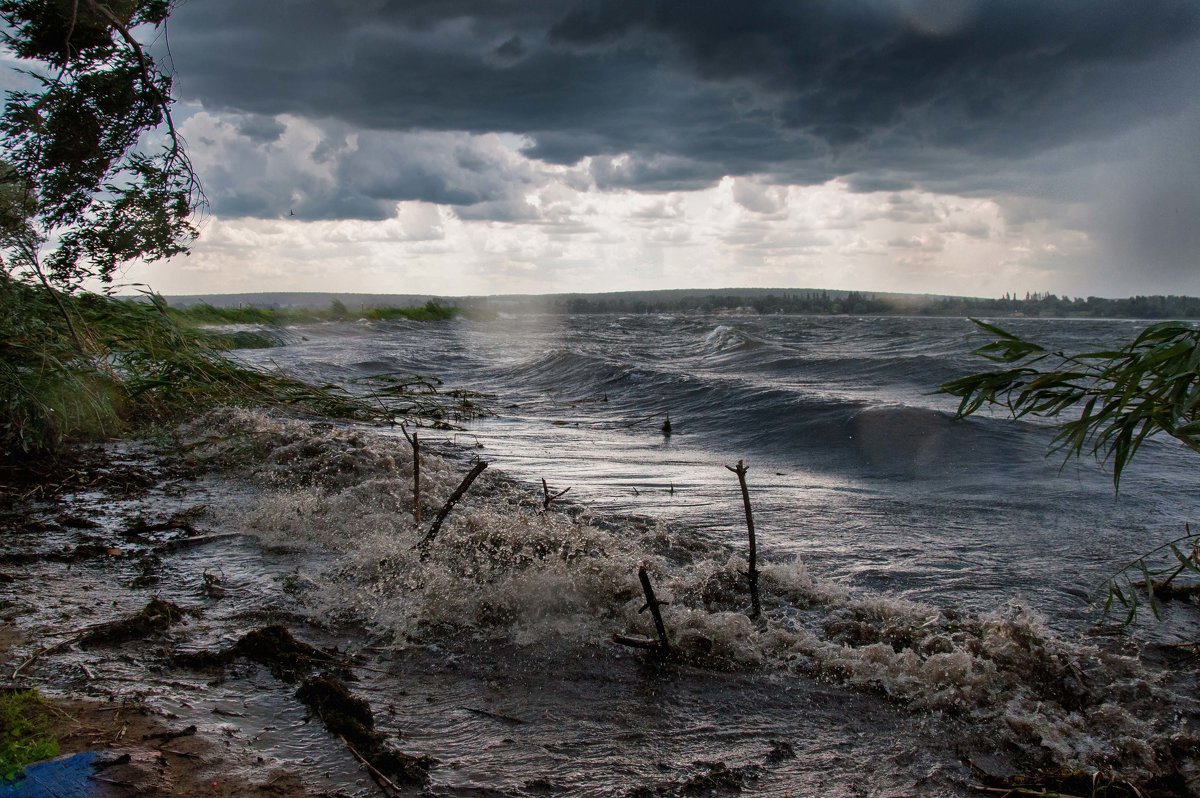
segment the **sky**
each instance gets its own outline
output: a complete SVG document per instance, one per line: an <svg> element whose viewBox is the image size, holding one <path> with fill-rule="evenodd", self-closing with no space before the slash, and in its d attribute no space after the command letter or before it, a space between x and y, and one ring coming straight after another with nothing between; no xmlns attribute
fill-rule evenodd
<svg viewBox="0 0 1200 798"><path fill-rule="evenodd" d="M298 290L458 295L701 287L805 287L996 296L1037 291L1080 297L1165 293L1200 295L1200 4L1190 0L731 0L275 0L184 0L153 47L176 71L176 117L209 198L191 255L127 270L124 278L168 294Z"/></svg>

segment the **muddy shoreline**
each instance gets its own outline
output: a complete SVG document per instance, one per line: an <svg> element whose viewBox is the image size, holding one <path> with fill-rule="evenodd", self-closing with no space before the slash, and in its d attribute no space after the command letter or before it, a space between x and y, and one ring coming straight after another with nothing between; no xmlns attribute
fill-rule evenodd
<svg viewBox="0 0 1200 798"><path fill-rule="evenodd" d="M173 441L159 436L149 442L132 440L70 449L57 459L11 462L0 466L0 503L11 508L0 515L0 584L5 588L0 631L0 690L38 689L46 699L53 735L59 739L63 762L84 751L95 752L104 766L88 777L88 794L169 796L228 795L301 797L388 794L392 790L369 789L370 769L362 770L340 727L337 735L309 734L306 745L323 747L321 760L344 760L339 772L307 773L242 734L236 723L247 714L221 700L207 710L210 722L197 724L187 693L200 698L245 656L181 665L173 652L189 640L188 626L227 595L219 574L208 570L182 576L194 585L186 607L158 599L163 580L180 578L164 567L164 559L243 536L222 532L203 516L214 481L237 480L208 474L177 452ZM257 657L296 691L297 669L314 670L299 649L284 650L277 639ZM320 727L323 711L295 697L294 722ZM104 602L87 603L88 582L103 586ZM299 614L282 614L291 627L314 632ZM165 707L160 700L163 685L173 686L176 693Z"/></svg>
<svg viewBox="0 0 1200 798"><path fill-rule="evenodd" d="M1148 669L1120 639L1069 650L1021 618L971 619L869 598L859 600L781 569L768 570L772 624L746 625L735 559L724 565L684 535L616 519L585 519L565 501L558 515L540 514L538 492L488 472L465 502L429 580L405 560L411 524L405 520L403 441L381 444L366 431L292 422L232 436L249 420L219 418L183 433L78 450L70 460L0 467L0 619L0 687L37 687L80 725L63 752L133 740L147 765L107 786L146 795L263 794L291 796L456 795L786 795L804 787L839 794L969 794L977 786L1007 784L1024 772L1065 789L1079 773L1055 762L1111 762L1112 774L1134 773L1145 795L1196 795L1195 662ZM704 572L676 580L669 624L686 653L685 662L663 669L606 641L608 631L648 632L637 612L636 558L651 558L664 581L670 565ZM428 519L465 470L469 453L429 463ZM186 749L174 756L150 738L189 731ZM883 765L866 780L856 774L867 759ZM1032 693L990 694L1007 683ZM647 728L623 729L640 715L651 719ZM550 582L556 592L545 597L529 594ZM1192 694L1168 712L1161 702ZM562 774L586 773L586 786Z"/></svg>

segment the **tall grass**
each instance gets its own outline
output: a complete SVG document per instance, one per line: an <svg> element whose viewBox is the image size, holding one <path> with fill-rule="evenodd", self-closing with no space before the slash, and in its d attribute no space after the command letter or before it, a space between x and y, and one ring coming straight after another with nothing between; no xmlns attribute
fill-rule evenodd
<svg viewBox="0 0 1200 798"><path fill-rule="evenodd" d="M179 321L192 324L251 324L283 326L287 325L364 319L374 321L404 319L416 321L436 321L449 320L459 314L458 309L440 304L432 300L419 307L377 307L351 310L335 299L327 309L314 309L294 308L272 309L250 307L228 308L219 308L207 303L200 303L182 308L170 308L169 313Z"/></svg>
<svg viewBox="0 0 1200 798"><path fill-rule="evenodd" d="M182 323L161 298L150 294L146 301L119 299L94 294L52 295L45 289L16 281L0 273L0 455L54 452L66 439L109 436L125 431L132 422L174 418L218 404L273 406L326 417L373 421L391 421L399 414L423 414L443 419L446 409L423 398L428 386L409 392L353 394L335 385L312 385L278 374L259 371L235 363L222 352L230 346L229 337Z"/></svg>

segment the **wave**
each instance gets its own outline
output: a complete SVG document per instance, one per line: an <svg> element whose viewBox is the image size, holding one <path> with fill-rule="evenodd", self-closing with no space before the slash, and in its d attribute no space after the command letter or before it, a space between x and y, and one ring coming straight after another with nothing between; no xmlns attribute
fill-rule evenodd
<svg viewBox="0 0 1200 798"><path fill-rule="evenodd" d="M731 350L743 350L763 346L765 342L737 328L724 325L718 325L705 336L704 343L706 350L712 352L725 352Z"/></svg>
<svg viewBox="0 0 1200 798"><path fill-rule="evenodd" d="M696 374L681 370L635 365L580 351L559 349L505 371L499 380L501 392L551 397L562 403L602 401L602 409L576 419L598 429L625 429L639 419L671 417L676 433L698 442L734 441L740 447L764 454L802 456L831 469L855 465L889 473L916 473L933 469L944 472L966 463L1040 462L1046 441L1042 432L1014 436L1008 423L988 419L956 420L940 409L867 400L840 395L824 382L787 386L779 380L758 381L739 375Z"/></svg>
<svg viewBox="0 0 1200 798"><path fill-rule="evenodd" d="M1041 766L1090 772L1099 769L1139 781L1174 772L1181 760L1177 711L1195 712L1195 700L1134 659L1092 644L1066 640L1051 633L1038 615L1015 603L979 616L852 590L814 575L796 558L762 564L763 617L755 622L746 616L745 559L738 550L653 523L594 518L585 511L544 513L532 492L488 472L451 516L426 557L413 549L416 536L410 522L411 464L389 438L240 411L223 411L190 428L189 447L198 459L249 468L266 488L258 508L236 521L268 545L314 548L333 559L310 575L301 596L316 617L364 623L399 647L440 645L464 652L495 642L538 647L552 656L627 657L628 652L605 642L613 631L652 636L637 578L638 567L647 567L666 607L664 619L683 660L701 668L834 681L851 689L883 694L905 708L946 713L993 748ZM434 507L450 493L463 466L431 456L421 464L427 481L427 507ZM868 414L862 425L943 423L902 407Z"/></svg>

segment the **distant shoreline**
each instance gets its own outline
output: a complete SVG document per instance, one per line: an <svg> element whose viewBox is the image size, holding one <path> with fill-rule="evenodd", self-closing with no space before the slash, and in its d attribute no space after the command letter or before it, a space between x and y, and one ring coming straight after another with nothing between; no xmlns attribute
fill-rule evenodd
<svg viewBox="0 0 1200 798"><path fill-rule="evenodd" d="M167 303L179 309L208 304L217 308L259 308L269 310L319 310L335 304L353 312L368 309L420 307L432 303L464 310L514 314L665 313L746 313L832 316L849 315L1022 318L1183 320L1200 318L1200 298L1170 295L1139 296L1117 299L1094 297L1060 297L1053 294L1031 294L993 298L816 289L751 288L677 289L579 294L460 296L300 292L276 292L166 296Z"/></svg>

